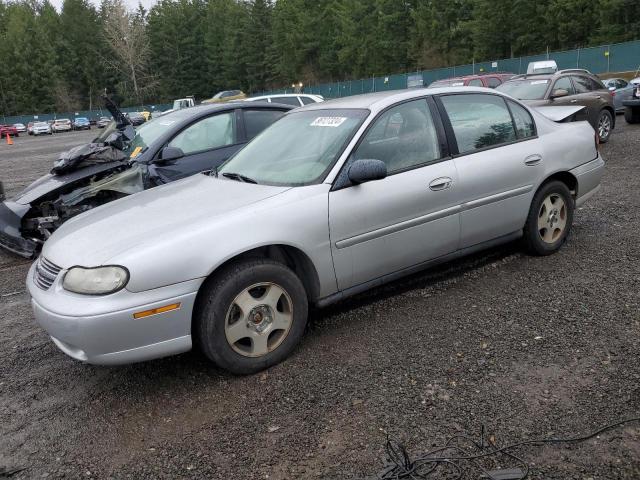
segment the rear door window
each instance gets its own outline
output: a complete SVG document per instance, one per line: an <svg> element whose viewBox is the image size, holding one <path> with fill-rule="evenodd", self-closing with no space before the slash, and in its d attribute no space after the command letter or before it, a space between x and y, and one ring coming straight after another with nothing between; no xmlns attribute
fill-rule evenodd
<svg viewBox="0 0 640 480"><path fill-rule="evenodd" d="M518 139L530 138L536 135L536 130L534 121L530 113L522 106L508 99L508 104L512 115L515 126Z"/></svg>
<svg viewBox="0 0 640 480"><path fill-rule="evenodd" d="M560 89L563 89L567 91L569 95L574 95L575 91L572 83L570 77L566 76L568 77L563 77L557 80L556 81L553 88L553 91Z"/></svg>
<svg viewBox="0 0 640 480"><path fill-rule="evenodd" d="M481 87L484 86L481 79L473 79L468 82L468 86L477 86Z"/></svg>
<svg viewBox="0 0 640 480"><path fill-rule="evenodd" d="M276 110L248 110L243 110L246 138L248 142L269 126L284 115L284 112Z"/></svg>
<svg viewBox="0 0 640 480"><path fill-rule="evenodd" d="M515 141L517 137L511 115L503 98L497 95L485 94L465 94L461 95L452 95L440 97L445 110L452 127L458 147L459 154L466 153Z"/></svg>
<svg viewBox="0 0 640 480"><path fill-rule="evenodd" d="M588 93L596 89L594 84L589 77L579 76L576 75L572 77L576 92L578 94Z"/></svg>
<svg viewBox="0 0 640 480"><path fill-rule="evenodd" d="M487 81L487 86L490 88L495 88L501 84L502 83L499 78L495 77L489 77L485 80Z"/></svg>
<svg viewBox="0 0 640 480"><path fill-rule="evenodd" d="M300 97L299 97L301 101L304 105L312 104L313 103L318 103L310 97L306 97L302 96Z"/></svg>
<svg viewBox="0 0 640 480"><path fill-rule="evenodd" d="M295 106L297 107L301 105L300 102L297 97L293 96L295 97L272 97L271 101L272 103L276 103L290 105Z"/></svg>
<svg viewBox="0 0 640 480"><path fill-rule="evenodd" d="M180 148L186 155L234 144L235 142L235 131L234 112L227 112L205 118L191 125L182 131L169 142L169 146Z"/></svg>

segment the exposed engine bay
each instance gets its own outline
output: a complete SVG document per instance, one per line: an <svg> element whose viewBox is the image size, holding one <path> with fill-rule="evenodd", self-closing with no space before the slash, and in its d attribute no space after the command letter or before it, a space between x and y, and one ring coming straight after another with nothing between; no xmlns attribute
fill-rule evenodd
<svg viewBox="0 0 640 480"><path fill-rule="evenodd" d="M129 121L109 98L105 97L105 104L115 119L93 143L78 146L60 155L49 174L39 179L28 187L13 200L5 200L4 195L0 199L0 244L7 249L25 257L34 256L41 246L60 225L72 217L122 197L142 191L152 183L146 180L147 165L135 162L127 152L127 148L136 135L136 131Z"/></svg>
<svg viewBox="0 0 640 480"><path fill-rule="evenodd" d="M51 198L47 198L32 207L22 221L22 232L24 237L30 238L39 243L47 239L55 229L72 217L122 197L144 190L143 171L143 166L136 164L123 164L105 172L98 173L88 179L84 178L76 183L68 185L63 191L57 192Z"/></svg>

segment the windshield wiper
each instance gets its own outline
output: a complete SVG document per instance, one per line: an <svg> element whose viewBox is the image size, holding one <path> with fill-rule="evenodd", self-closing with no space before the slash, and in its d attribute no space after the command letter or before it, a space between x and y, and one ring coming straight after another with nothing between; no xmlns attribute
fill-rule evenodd
<svg viewBox="0 0 640 480"><path fill-rule="evenodd" d="M230 172L225 172L221 174L223 176L230 179L247 183L257 184L258 182L255 180L249 177L245 176L241 174Z"/></svg>

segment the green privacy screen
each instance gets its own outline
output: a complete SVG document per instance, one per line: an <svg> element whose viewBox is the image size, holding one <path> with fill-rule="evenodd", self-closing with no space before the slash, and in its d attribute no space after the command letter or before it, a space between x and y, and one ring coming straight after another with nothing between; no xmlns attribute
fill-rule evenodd
<svg viewBox="0 0 640 480"><path fill-rule="evenodd" d="M510 72L515 74L526 73L529 62L549 59L555 60L560 69L575 68L581 68L586 69L596 74L611 72L622 72L637 71L640 67L640 40L629 42L556 52L552 52L529 56L476 63L423 71L403 73L348 81L305 86L303 90L307 93L322 95L326 98L335 98L373 92L402 89L415 84L415 75L422 75L423 85L427 86L433 82L440 79L486 72ZM280 93L293 93L294 90L285 88L258 93L262 95Z"/></svg>

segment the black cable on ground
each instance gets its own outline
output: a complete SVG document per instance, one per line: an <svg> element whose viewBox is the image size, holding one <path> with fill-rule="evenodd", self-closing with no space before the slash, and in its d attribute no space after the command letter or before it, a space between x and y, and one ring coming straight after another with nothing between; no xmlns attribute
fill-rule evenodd
<svg viewBox="0 0 640 480"><path fill-rule="evenodd" d="M436 448L421 456L412 460L404 446L388 436L385 447L387 457L386 468L374 478L381 480L425 479L437 473L453 480L462 479L466 467L480 472L488 480L525 480L529 474L529 468L528 463L510 451L516 448L527 445L534 446L541 446L547 444L576 443L583 442L595 437L606 431L634 422L640 422L640 417L636 417L610 424L584 436L568 438L552 438L532 440L526 440L498 447L490 440L485 438L484 425L482 428L479 442L470 437L463 435L457 435L450 438L443 446ZM488 470L480 464L479 460L492 459L502 455L515 462L520 467L500 470ZM459 445L462 441L469 444L466 449Z"/></svg>

